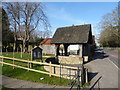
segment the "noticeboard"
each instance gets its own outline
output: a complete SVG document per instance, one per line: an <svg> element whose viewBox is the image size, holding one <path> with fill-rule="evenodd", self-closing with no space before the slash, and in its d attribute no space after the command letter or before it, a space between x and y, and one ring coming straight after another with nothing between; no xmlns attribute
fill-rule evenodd
<svg viewBox="0 0 120 90"><path fill-rule="evenodd" d="M37 47L33 49L32 52L32 60L38 59L42 59L42 49L39 47Z"/></svg>

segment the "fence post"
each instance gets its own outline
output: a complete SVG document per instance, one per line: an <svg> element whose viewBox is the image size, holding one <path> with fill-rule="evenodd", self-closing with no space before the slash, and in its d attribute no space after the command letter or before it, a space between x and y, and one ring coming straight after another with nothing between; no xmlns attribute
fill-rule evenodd
<svg viewBox="0 0 120 90"><path fill-rule="evenodd" d="M22 57L22 45L21 47L21 59Z"/></svg>
<svg viewBox="0 0 120 90"><path fill-rule="evenodd" d="M84 66L82 64L81 75L81 79L82 87L84 85L85 81L85 73Z"/></svg>
<svg viewBox="0 0 120 90"><path fill-rule="evenodd" d="M88 69L86 67L86 83L88 83Z"/></svg>
<svg viewBox="0 0 120 90"><path fill-rule="evenodd" d="M14 49L13 51L13 66L14 64ZM13 68L14 70L14 65Z"/></svg>
<svg viewBox="0 0 120 90"><path fill-rule="evenodd" d="M28 63L28 72L29 70L29 62ZM27 60L29 61L29 59Z"/></svg>
<svg viewBox="0 0 120 90"><path fill-rule="evenodd" d="M14 64L14 57L13 59L13 66ZM13 68L14 70L14 65Z"/></svg>
<svg viewBox="0 0 120 90"><path fill-rule="evenodd" d="M77 75L78 81L77 90L80 90L80 70L78 66Z"/></svg>
<svg viewBox="0 0 120 90"><path fill-rule="evenodd" d="M54 69L54 74L56 74L55 66L53 67Z"/></svg>
<svg viewBox="0 0 120 90"><path fill-rule="evenodd" d="M31 49L31 61L33 61L33 55L32 57L33 53ZM30 63L30 68L34 67L33 66L33 63Z"/></svg>
<svg viewBox="0 0 120 90"><path fill-rule="evenodd" d="M69 70L69 76L71 80L71 67Z"/></svg>
<svg viewBox="0 0 120 90"><path fill-rule="evenodd" d="M49 76L51 77L52 72L52 68L51 63L50 61L50 65L49 69L50 67L50 72Z"/></svg>
<svg viewBox="0 0 120 90"><path fill-rule="evenodd" d="M3 56L2 58L2 68L3 66Z"/></svg>

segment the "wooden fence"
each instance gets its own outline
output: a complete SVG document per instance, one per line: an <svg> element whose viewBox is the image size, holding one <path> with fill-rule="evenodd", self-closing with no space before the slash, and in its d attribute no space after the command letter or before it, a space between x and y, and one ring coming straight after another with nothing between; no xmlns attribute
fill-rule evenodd
<svg viewBox="0 0 120 90"><path fill-rule="evenodd" d="M1 56L0 57L2 60L0 63L2 63L2 67L4 64L8 65L13 66L13 70L15 66L16 67L28 70L41 73L46 74L47 74L51 77L52 76L63 77L61 78L71 79L71 76L61 76L61 74L54 73L51 71L55 71L53 69L53 67L56 67L60 69L61 72L61 65L58 65L49 63L45 63L33 61L26 60L14 58L7 57ZM39 70L33 69L31 68L31 64L35 64L48 66L49 68L49 72L47 72ZM15 62L16 61L25 62L29 65L26 65L29 67L18 66L20 65L15 65L14 61ZM73 67L64 65L62 65L62 68L66 69L77 70L79 69L77 67ZM4 59L8 59L13 61L12 65L11 63L8 63L4 62Z"/></svg>

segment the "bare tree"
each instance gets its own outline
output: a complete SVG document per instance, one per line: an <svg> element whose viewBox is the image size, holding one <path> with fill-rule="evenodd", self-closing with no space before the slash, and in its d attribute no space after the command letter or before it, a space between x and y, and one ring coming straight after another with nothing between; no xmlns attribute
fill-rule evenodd
<svg viewBox="0 0 120 90"><path fill-rule="evenodd" d="M18 29L19 31L20 29L20 11L21 7L20 9L19 4L18 2L14 3L3 3L3 7L7 12L9 18L10 24L10 29L14 31L14 51L16 47L17 34L16 34Z"/></svg>
<svg viewBox="0 0 120 90"><path fill-rule="evenodd" d="M118 26L118 19L119 21L118 14L118 7L116 7L113 11L104 15L99 23L99 27L102 31L103 30L110 27L114 27Z"/></svg>
<svg viewBox="0 0 120 90"><path fill-rule="evenodd" d="M120 44L119 45L120 41L117 39L120 38L120 34L119 36L120 33L117 31L119 31L119 27L118 23L119 19L118 14L118 7L116 8L110 13L108 13L102 17L102 19L98 26L99 26L99 27L101 30L100 38L99 39L99 43L103 45L101 46L109 46L107 47L111 46L109 47L119 46Z"/></svg>
<svg viewBox="0 0 120 90"><path fill-rule="evenodd" d="M39 35L38 36L42 38L50 38L52 33L50 30L43 30L45 31L40 31Z"/></svg>
<svg viewBox="0 0 120 90"><path fill-rule="evenodd" d="M48 20L45 13L44 12L43 8L42 3L30 3L26 2L22 3L20 2L16 2L18 3L7 3L4 5L7 10L9 15L10 15L12 20L11 21L11 27L14 28L15 33L18 32L19 32L19 36L23 39L23 52L27 52L28 51L28 47L30 38L32 32L36 30L39 25L42 25L39 23L43 23L41 24L45 26L44 27L48 29L50 25L49 26ZM24 26L24 30L21 29L21 26ZM16 33L15 35L15 41L16 39ZM22 32L24 32L24 36L23 34Z"/></svg>

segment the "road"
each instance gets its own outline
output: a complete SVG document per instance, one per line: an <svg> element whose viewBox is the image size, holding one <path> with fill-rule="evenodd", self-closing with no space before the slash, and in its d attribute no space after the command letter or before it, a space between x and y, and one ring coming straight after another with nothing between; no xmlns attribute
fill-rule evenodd
<svg viewBox="0 0 120 90"><path fill-rule="evenodd" d="M109 54L109 58L119 69L120 61L120 51L114 50L104 49L104 51L108 56Z"/></svg>
<svg viewBox="0 0 120 90"><path fill-rule="evenodd" d="M99 49L95 51L95 55L93 59L87 63L85 65L86 68L88 68L88 73L89 77L88 79L90 83L90 88L91 88L90 90L94 88L99 90L102 89L107 88L105 89L109 88L107 89L109 90L110 87L111 90L119 87L118 80L118 68L115 67L117 66L112 63L111 62L109 59L108 55L102 53L103 50L100 49L99 51ZM118 90L117 88L116 90Z"/></svg>

